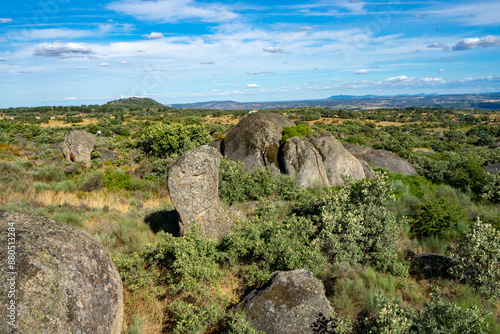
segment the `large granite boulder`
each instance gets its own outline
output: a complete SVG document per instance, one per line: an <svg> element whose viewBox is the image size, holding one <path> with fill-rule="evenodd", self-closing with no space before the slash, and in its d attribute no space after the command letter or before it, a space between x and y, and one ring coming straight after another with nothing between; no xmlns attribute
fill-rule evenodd
<svg viewBox="0 0 500 334"><path fill-rule="evenodd" d="M257 330L270 334L300 334L317 333L314 329L321 322L327 322L333 309L325 294L325 289L322 283L312 273L302 269L274 273L269 282L260 288L253 291L235 307L244 311L250 324Z"/></svg>
<svg viewBox="0 0 500 334"><path fill-rule="evenodd" d="M405 175L416 175L418 174L415 166L393 153L388 151L382 150L377 150L366 147L366 146L343 143L344 147L351 153L359 159L364 160L369 163L376 168L383 168L388 170L392 173L397 173Z"/></svg>
<svg viewBox="0 0 500 334"><path fill-rule="evenodd" d="M63 153L67 160L75 162L77 161L81 161L85 163L86 167L91 167L91 154L95 146L97 137L83 130L71 130L65 134L64 140Z"/></svg>
<svg viewBox="0 0 500 334"><path fill-rule="evenodd" d="M190 229L193 221L200 223L202 227L202 233L205 238L213 237L219 239L229 233L230 227L232 221L229 216L225 213L221 205L218 193L219 173L219 168L222 156L215 148L205 145L187 152L178 158L172 165L168 173L167 185L172 203L178 212L180 225L179 230L181 236L186 234Z"/></svg>
<svg viewBox="0 0 500 334"><path fill-rule="evenodd" d="M343 147L341 143L328 133L322 133L318 135L311 135L299 138L295 137L288 139L282 150L283 169L285 173L296 179L299 185L306 187L310 187L318 185L324 187L339 186L343 183L342 176L350 176L357 180L365 178L365 174L361 163Z"/></svg>
<svg viewBox="0 0 500 334"><path fill-rule="evenodd" d="M269 167L274 174L281 172L278 161L278 154L283 128L296 125L288 118L281 115L266 113L256 113L248 116L242 120L235 126L227 131L221 145L221 153L229 159L235 161L241 161L245 162L247 172L265 167Z"/></svg>
<svg viewBox="0 0 500 334"><path fill-rule="evenodd" d="M123 320L122 282L115 266L105 249L95 238L77 228L42 217L33 216L28 214L0 210L0 244L2 248L0 252L0 275L1 279L0 298L0 333L73 333L120 334Z"/></svg>

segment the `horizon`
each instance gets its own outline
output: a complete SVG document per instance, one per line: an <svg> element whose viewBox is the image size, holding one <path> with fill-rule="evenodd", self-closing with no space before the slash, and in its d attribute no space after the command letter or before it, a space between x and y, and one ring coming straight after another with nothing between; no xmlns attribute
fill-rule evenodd
<svg viewBox="0 0 500 334"><path fill-rule="evenodd" d="M111 0L90 5L84 0L30 0L5 3L0 19L0 98L0 108L57 105L61 106L103 104L109 101L131 97L148 97L165 105L223 101L279 102L284 101L321 100L337 95L362 96L368 95L385 96L433 94L444 95L492 93L500 91L500 63L497 56L500 46L500 22L497 18L500 4L494 1L422 1L416 2L343 0L329 1L274 1L272 6L265 1L157 0Z"/></svg>

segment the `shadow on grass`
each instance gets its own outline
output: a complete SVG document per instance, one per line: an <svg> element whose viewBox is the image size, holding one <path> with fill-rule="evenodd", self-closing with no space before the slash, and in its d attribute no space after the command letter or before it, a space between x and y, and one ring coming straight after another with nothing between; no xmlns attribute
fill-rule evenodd
<svg viewBox="0 0 500 334"><path fill-rule="evenodd" d="M150 226L151 230L155 233L162 231L172 234L173 236L180 237L180 232L179 217L176 210L172 210L168 211L166 210L150 213L144 220L146 224Z"/></svg>

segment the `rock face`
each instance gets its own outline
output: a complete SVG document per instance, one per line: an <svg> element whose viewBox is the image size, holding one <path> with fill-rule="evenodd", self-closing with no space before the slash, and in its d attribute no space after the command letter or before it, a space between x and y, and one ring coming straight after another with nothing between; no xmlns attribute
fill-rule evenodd
<svg viewBox="0 0 500 334"><path fill-rule="evenodd" d="M373 165L376 168L384 168L388 170L393 173L399 173L405 175L418 175L416 168L411 164L405 160L393 153L388 151L382 150L376 150L360 145L349 144L345 143L344 147L355 156L358 158L366 161Z"/></svg>
<svg viewBox="0 0 500 334"><path fill-rule="evenodd" d="M92 152L99 152L101 155L100 159L104 162L107 161L114 161L120 158L119 154L115 152L105 149L97 149Z"/></svg>
<svg viewBox="0 0 500 334"><path fill-rule="evenodd" d="M45 218L21 213L0 210L1 245L0 262L5 265L0 266L1 287L0 292L0 316L3 320L0 324L0 333L7 333L13 330L19 333L105 333L120 334L123 320L122 282L115 266L103 246L90 235L74 227ZM8 254L15 258L15 263L8 266ZM8 252L8 245L15 246ZM11 320L14 327L7 323Z"/></svg>
<svg viewBox="0 0 500 334"><path fill-rule="evenodd" d="M423 278L427 279L440 277L449 279L454 278L450 275L449 270L452 266L456 264L450 257L447 257L440 254L432 253L425 253L415 254L409 250L407 253L407 258L410 263L410 274L419 278Z"/></svg>
<svg viewBox="0 0 500 334"><path fill-rule="evenodd" d="M275 173L279 173L278 154L282 132L285 127L295 125L291 120L284 116L275 114L260 113L256 113L248 116L241 121L235 126L226 132L223 140L221 144L221 153L229 159L235 161L241 161L245 162L247 172L267 166Z"/></svg>
<svg viewBox="0 0 500 334"><path fill-rule="evenodd" d="M291 271L275 273L267 284L247 295L237 307L246 313L247 319L254 328L269 334L304 334L317 332L313 328L330 317L332 308L325 295L324 285L310 272L300 269Z"/></svg>
<svg viewBox="0 0 500 334"><path fill-rule="evenodd" d="M177 211L180 219L180 236L185 235L190 229L190 224L194 221L201 223L203 236L207 238L213 237L219 239L228 234L232 221L222 208L218 194L219 172L219 168L222 156L215 148L205 145L185 153L176 160L171 167L168 173L167 183L172 203Z"/></svg>
<svg viewBox="0 0 500 334"><path fill-rule="evenodd" d="M88 132L81 130L71 130L65 134L63 150L63 153L67 160L68 161L81 161L85 162L86 166L89 167L91 166L91 153L95 147L96 141L96 137Z"/></svg>
<svg viewBox="0 0 500 334"><path fill-rule="evenodd" d="M343 147L341 143L328 133L323 133L316 136L308 136L299 138L295 137L289 139L285 144L282 151L283 166L284 172L297 180L298 184L305 187L320 186L325 187L336 186L340 186L343 181L341 175L348 175L357 180L365 178L362 164L351 154Z"/></svg>

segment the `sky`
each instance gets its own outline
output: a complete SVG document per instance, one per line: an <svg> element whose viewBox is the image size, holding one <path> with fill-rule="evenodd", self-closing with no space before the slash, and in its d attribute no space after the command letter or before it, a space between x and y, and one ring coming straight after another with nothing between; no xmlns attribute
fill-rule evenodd
<svg viewBox="0 0 500 334"><path fill-rule="evenodd" d="M500 92L500 1L414 0L407 1L317 0L306 1L286 0L236 0L222 1L196 0L21 0L3 2L0 14L0 107L102 104L115 99L131 97L149 97L165 104L226 100L243 102L321 99L336 95L462 94Z"/></svg>

